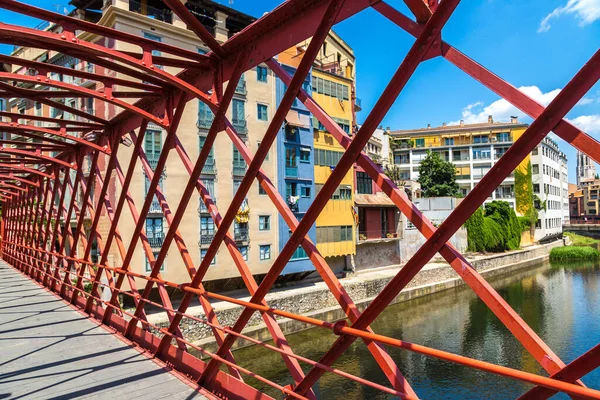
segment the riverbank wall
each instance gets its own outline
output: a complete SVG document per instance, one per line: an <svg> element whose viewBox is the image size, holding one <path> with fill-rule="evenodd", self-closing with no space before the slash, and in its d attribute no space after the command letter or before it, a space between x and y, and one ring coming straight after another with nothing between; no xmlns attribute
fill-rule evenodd
<svg viewBox="0 0 600 400"><path fill-rule="evenodd" d="M332 322L346 317L323 281L273 290L265 299L270 307ZM560 240L548 244L534 246L515 251L491 255L479 255L467 258L476 270L486 278L502 275L533 266L547 260L551 249L565 244ZM426 265L394 300L392 304L428 295L464 285L463 281L447 263L435 262ZM364 309L397 273L403 266L394 266L365 271L339 280L360 310ZM205 324L185 317L181 323L182 332L187 339L210 351L215 351L217 347L209 327ZM214 302L213 307L222 326L233 326L243 307L224 302ZM271 336L258 311L253 316L243 333L251 338L262 341L271 340ZM314 327L300 321L277 317L278 322L284 334L290 334ZM168 319L164 313L148 315L149 321L161 327L168 327ZM200 306L190 307L187 313L200 318L204 315ZM244 347L253 344L238 338L234 348ZM249 297L239 297L243 300L249 300Z"/></svg>

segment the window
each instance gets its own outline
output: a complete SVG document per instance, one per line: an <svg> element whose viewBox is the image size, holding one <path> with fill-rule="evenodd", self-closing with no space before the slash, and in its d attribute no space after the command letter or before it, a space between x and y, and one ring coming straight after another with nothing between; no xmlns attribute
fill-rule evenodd
<svg viewBox="0 0 600 400"><path fill-rule="evenodd" d="M207 249L202 249L201 252L201 259L202 261L205 257L207 253ZM214 265L216 264L216 255L211 261L209 265L213 266Z"/></svg>
<svg viewBox="0 0 600 400"><path fill-rule="evenodd" d="M361 194L372 194L372 181L368 174L364 172L357 172L357 192Z"/></svg>
<svg viewBox="0 0 600 400"><path fill-rule="evenodd" d="M331 151L329 150L315 149L315 165L328 166L332 167L337 165L343 154L343 152Z"/></svg>
<svg viewBox="0 0 600 400"><path fill-rule="evenodd" d="M352 226L331 226L327 227L317 227L317 243L329 242L333 242L352 241L353 239Z"/></svg>
<svg viewBox="0 0 600 400"><path fill-rule="evenodd" d="M202 216L200 222L200 232L201 236L206 236L210 237L214 236L215 232L215 226L211 216Z"/></svg>
<svg viewBox="0 0 600 400"><path fill-rule="evenodd" d="M444 145L449 146L454 145L454 138L444 138Z"/></svg>
<svg viewBox="0 0 600 400"><path fill-rule="evenodd" d="M241 254L243 260L248 261L248 247L246 246L242 246L238 248Z"/></svg>
<svg viewBox="0 0 600 400"><path fill-rule="evenodd" d="M301 259L308 258L307 254L304 249L300 246L299 246L293 254L291 258L291 260Z"/></svg>
<svg viewBox="0 0 600 400"><path fill-rule="evenodd" d="M151 272L154 265L154 262L150 263L147 257L146 258L146 272ZM163 262L160 268L160 272L162 272L164 271L165 263L166 262ZM154 260L158 257L159 251L155 252L153 252Z"/></svg>
<svg viewBox="0 0 600 400"><path fill-rule="evenodd" d="M532 167L532 173L535 174L539 174L539 165L537 164L533 164Z"/></svg>
<svg viewBox="0 0 600 400"><path fill-rule="evenodd" d="M302 197L306 197L310 198L311 196L311 188L306 186L304 187L302 187L301 192Z"/></svg>
<svg viewBox="0 0 600 400"><path fill-rule="evenodd" d="M270 230L270 216L266 215L262 215L264 216L259 216L259 230L262 231L266 231Z"/></svg>
<svg viewBox="0 0 600 400"><path fill-rule="evenodd" d="M153 169L155 167L161 152L162 146L162 131L147 130L145 135L145 139L144 150L150 164Z"/></svg>
<svg viewBox="0 0 600 400"><path fill-rule="evenodd" d="M232 123L235 124L240 123L245 120L245 102L241 100L233 99L232 102Z"/></svg>
<svg viewBox="0 0 600 400"><path fill-rule="evenodd" d="M352 196L351 189L347 188L340 188L339 191L339 199L342 200L351 200Z"/></svg>
<svg viewBox="0 0 600 400"><path fill-rule="evenodd" d="M214 149L215 148L211 147L209 154L205 163L205 166L212 165L214 164ZM201 151L206 141L206 137L204 136L199 136L199 151Z"/></svg>
<svg viewBox="0 0 600 400"><path fill-rule="evenodd" d="M488 143L489 141L489 137L484 135L476 135L478 136L473 136L473 142L474 144L483 143Z"/></svg>
<svg viewBox="0 0 600 400"><path fill-rule="evenodd" d="M257 81L262 82L267 82L267 78L268 72L266 67L258 66L257 67Z"/></svg>
<svg viewBox="0 0 600 400"><path fill-rule="evenodd" d="M502 132L504 133L497 133L496 136L496 140L499 142L509 142L511 141L510 137L510 133L506 132Z"/></svg>
<svg viewBox="0 0 600 400"><path fill-rule="evenodd" d="M262 185L259 184L258 187L258 194L261 195L267 195L267 193L262 186Z"/></svg>
<svg viewBox="0 0 600 400"><path fill-rule="evenodd" d="M260 245L259 248L260 260L267 260L271 259L271 245Z"/></svg>
<svg viewBox="0 0 600 400"><path fill-rule="evenodd" d="M419 138L421 139L416 139L415 142L415 146L418 147L423 147L425 146L424 139L425 138Z"/></svg>
<svg viewBox="0 0 600 400"><path fill-rule="evenodd" d="M310 150L308 149L301 148L300 151L300 162L306 163L310 163Z"/></svg>
<svg viewBox="0 0 600 400"><path fill-rule="evenodd" d="M288 197L293 196L297 196L297 183L295 182L289 182L291 183L286 183L286 196Z"/></svg>
<svg viewBox="0 0 600 400"><path fill-rule="evenodd" d="M270 151L267 151L266 158L265 156L265 161L269 161L269 155ZM261 141L257 141L257 150L261 143Z"/></svg>
<svg viewBox="0 0 600 400"><path fill-rule="evenodd" d="M267 121L268 119L267 109L267 105L261 104L257 104L257 119L263 121Z"/></svg>
<svg viewBox="0 0 600 400"><path fill-rule="evenodd" d="M540 193L540 188L539 184L533 184L533 192L536 193Z"/></svg>

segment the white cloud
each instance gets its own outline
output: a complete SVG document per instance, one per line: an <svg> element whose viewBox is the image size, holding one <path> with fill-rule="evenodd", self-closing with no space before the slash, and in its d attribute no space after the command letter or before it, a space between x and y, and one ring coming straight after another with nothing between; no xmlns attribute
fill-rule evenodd
<svg viewBox="0 0 600 400"><path fill-rule="evenodd" d="M462 118L466 124L487 122L489 115L492 115L495 121L508 121L512 115L521 118L526 116L526 115L504 99L499 99L486 106L481 101L470 104L462 109ZM517 89L546 107L559 93L561 89L555 89L551 91L544 93L536 86L523 86ZM460 121L453 121L448 125L456 125Z"/></svg>
<svg viewBox="0 0 600 400"><path fill-rule="evenodd" d="M595 100L591 98L583 98L576 104L579 105L585 105L593 103L596 101L599 101L600 103L600 98L596 100Z"/></svg>
<svg viewBox="0 0 600 400"><path fill-rule="evenodd" d="M547 32L551 27L549 21L564 14L574 14L579 21L579 26L584 26L592 23L600 18L600 0L568 0L567 4L561 7L556 8L541 21L537 32Z"/></svg>
<svg viewBox="0 0 600 400"><path fill-rule="evenodd" d="M568 120L573 124L580 129L591 135L597 134L596 135L600 134L600 114L596 114L594 115L585 115L579 116Z"/></svg>

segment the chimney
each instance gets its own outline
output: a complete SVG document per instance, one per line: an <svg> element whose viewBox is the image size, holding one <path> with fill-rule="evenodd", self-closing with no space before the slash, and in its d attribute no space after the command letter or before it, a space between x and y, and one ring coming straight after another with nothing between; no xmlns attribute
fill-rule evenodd
<svg viewBox="0 0 600 400"><path fill-rule="evenodd" d="M516 116L512 116L510 117L511 119L511 123L516 124L518 123L518 117Z"/></svg>
<svg viewBox="0 0 600 400"><path fill-rule="evenodd" d="M494 122L493 119L492 115L488 115L488 123L490 123L490 124Z"/></svg>
<svg viewBox="0 0 600 400"><path fill-rule="evenodd" d="M464 120L460 120L460 126L464 126Z"/></svg>
<svg viewBox="0 0 600 400"><path fill-rule="evenodd" d="M427 129L430 129L431 128L431 124L427 124Z"/></svg>
<svg viewBox="0 0 600 400"><path fill-rule="evenodd" d="M386 128L386 131L390 131L390 127L388 125Z"/></svg>
<svg viewBox="0 0 600 400"><path fill-rule="evenodd" d="M442 125L442 127L447 127L445 126L447 125L445 121Z"/></svg>

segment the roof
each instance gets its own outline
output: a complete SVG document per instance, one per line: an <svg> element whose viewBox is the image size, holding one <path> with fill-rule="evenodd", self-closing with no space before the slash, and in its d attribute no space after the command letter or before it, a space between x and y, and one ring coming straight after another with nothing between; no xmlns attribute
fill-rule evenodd
<svg viewBox="0 0 600 400"><path fill-rule="evenodd" d="M420 134L436 134L452 132L458 132L463 131L467 132L475 130L494 129L505 129L526 128L530 125L525 123L501 122L484 122L486 123L481 123L457 125L449 125L430 128L422 128L407 130L396 130L389 133L392 136L398 136Z"/></svg>
<svg viewBox="0 0 600 400"><path fill-rule="evenodd" d="M377 194L355 194L354 199L355 204L359 206L366 207L395 207L395 205L392 201L386 194L382 192L378 192Z"/></svg>

